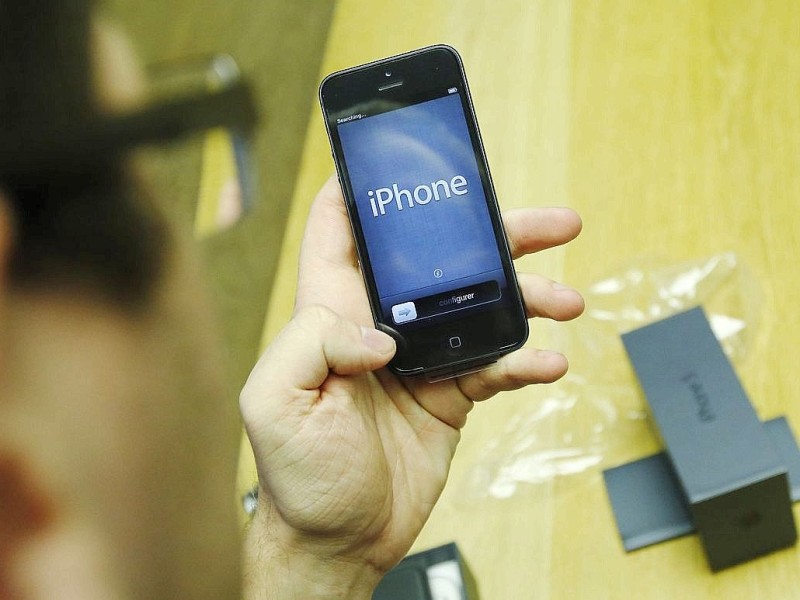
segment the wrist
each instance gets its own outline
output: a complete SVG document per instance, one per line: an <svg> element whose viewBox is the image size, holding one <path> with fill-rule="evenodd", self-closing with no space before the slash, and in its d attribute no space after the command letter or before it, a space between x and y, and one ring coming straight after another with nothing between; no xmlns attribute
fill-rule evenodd
<svg viewBox="0 0 800 600"><path fill-rule="evenodd" d="M331 551L327 544L303 540L286 530L286 526L278 519L272 519L260 507L246 533L244 554L244 590L246 599L278 600L370 600L383 574L366 560L343 556Z"/></svg>

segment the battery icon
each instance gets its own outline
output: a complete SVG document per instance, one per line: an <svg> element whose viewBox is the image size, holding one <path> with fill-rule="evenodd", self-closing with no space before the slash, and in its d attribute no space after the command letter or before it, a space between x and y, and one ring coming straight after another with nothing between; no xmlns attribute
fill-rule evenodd
<svg viewBox="0 0 800 600"><path fill-rule="evenodd" d="M450 87L452 88L448 88L448 94L452 94L457 93L458 89L455 87Z"/></svg>

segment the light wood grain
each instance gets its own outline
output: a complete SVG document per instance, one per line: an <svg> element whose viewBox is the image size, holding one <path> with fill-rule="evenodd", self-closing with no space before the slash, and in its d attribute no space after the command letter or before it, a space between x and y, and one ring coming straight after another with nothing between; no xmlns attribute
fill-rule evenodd
<svg viewBox="0 0 800 600"><path fill-rule="evenodd" d="M675 263L732 250L749 269L762 297L758 334L737 368L762 418L784 414L800 428L800 379L796 377L800 275L797 263L800 235L795 213L800 205L800 2L646 1L631 0L567 1L413 0L369 3L339 0L323 63L323 73L434 42L452 43L463 54L495 182L503 206L563 204L576 208L585 220L584 234L573 245L524 260L519 266L582 287L619 268L651 255ZM697 538L689 537L631 554L622 551L598 469L519 488L510 499L480 498L474 468L503 443L509 423L529 415L560 388L541 387L507 394L478 407L470 417L442 499L414 549L418 550L456 540L472 567L485 600L536 599L800 598L800 551L792 548L715 575L709 573ZM314 107L265 330L265 344L291 315L297 253L305 216L314 193L333 170L321 117ZM619 353L607 364L591 362L579 351L573 359L572 372L584 379L578 399L585 402L603 395L595 374L620 371L619 386L637 395L635 384ZM540 446L557 447L565 432L592 424L592 417L579 407L561 421L541 421L536 428ZM632 433L619 441L618 456L639 456L655 450L657 442L644 424L631 423ZM531 344L559 344L561 330L534 323ZM242 480L253 476L245 463Z"/></svg>

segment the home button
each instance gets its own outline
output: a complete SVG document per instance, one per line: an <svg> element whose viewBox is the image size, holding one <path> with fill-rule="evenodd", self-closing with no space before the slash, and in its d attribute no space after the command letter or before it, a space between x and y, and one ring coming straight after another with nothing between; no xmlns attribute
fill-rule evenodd
<svg viewBox="0 0 800 600"><path fill-rule="evenodd" d="M461 348L462 344L462 341L460 336L453 336L449 338L448 342L451 349L457 349Z"/></svg>

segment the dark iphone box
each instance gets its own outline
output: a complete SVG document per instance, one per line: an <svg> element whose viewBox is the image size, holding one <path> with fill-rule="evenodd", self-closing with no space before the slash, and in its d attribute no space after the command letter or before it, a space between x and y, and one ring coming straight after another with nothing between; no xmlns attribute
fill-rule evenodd
<svg viewBox="0 0 800 600"><path fill-rule="evenodd" d="M697 530L711 568L716 571L796 543L797 536L792 509L789 472L798 473L800 454L784 419L762 424L714 334L702 308L696 308L622 335L623 342L651 411L652 421L663 441L665 453L605 471L608 492L626 549L634 549Z"/></svg>
<svg viewBox="0 0 800 600"><path fill-rule="evenodd" d="M372 600L479 600L476 582L455 543L451 543L408 556L386 575L374 593Z"/></svg>

